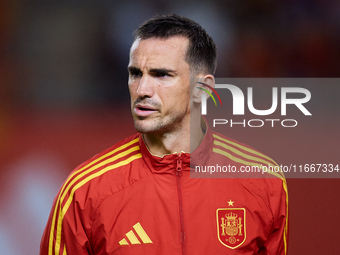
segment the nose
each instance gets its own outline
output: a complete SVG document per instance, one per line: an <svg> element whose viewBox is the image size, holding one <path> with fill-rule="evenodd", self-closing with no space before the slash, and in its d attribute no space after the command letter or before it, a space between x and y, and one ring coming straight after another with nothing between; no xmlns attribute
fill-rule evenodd
<svg viewBox="0 0 340 255"><path fill-rule="evenodd" d="M147 75L143 75L140 80L139 83L138 87L137 92L138 97L152 97L154 92L153 83L152 77L151 77Z"/></svg>

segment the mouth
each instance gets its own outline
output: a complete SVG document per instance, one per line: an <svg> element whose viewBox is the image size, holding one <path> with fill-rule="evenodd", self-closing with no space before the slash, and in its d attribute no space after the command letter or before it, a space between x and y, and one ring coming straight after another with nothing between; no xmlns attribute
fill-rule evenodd
<svg viewBox="0 0 340 255"><path fill-rule="evenodd" d="M157 111L157 109L152 106L145 104L138 104L134 107L134 111L137 116L145 117L150 115Z"/></svg>

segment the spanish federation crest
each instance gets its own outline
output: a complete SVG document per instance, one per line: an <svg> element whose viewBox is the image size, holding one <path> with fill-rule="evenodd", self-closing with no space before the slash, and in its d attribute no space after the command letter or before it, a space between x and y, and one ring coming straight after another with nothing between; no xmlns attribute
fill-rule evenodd
<svg viewBox="0 0 340 255"><path fill-rule="evenodd" d="M220 242L224 245L229 248L234 249L240 246L245 242L246 238L246 212L244 208L224 208L222 209L217 209L216 213L217 217L217 226L218 238Z"/></svg>

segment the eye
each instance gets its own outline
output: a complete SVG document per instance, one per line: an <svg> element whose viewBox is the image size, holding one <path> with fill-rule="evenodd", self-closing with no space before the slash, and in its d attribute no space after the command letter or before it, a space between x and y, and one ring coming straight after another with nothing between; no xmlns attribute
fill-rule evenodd
<svg viewBox="0 0 340 255"><path fill-rule="evenodd" d="M140 77L142 76L142 72L139 68L133 67L128 67L129 76L132 77Z"/></svg>
<svg viewBox="0 0 340 255"><path fill-rule="evenodd" d="M152 73L150 74L157 78L168 78L173 76L171 72L172 71L169 71L165 69L164 70L162 69L155 69L157 70L153 70L149 73Z"/></svg>
<svg viewBox="0 0 340 255"><path fill-rule="evenodd" d="M129 75L132 77L141 77L142 76L142 72L141 71L133 70L134 71L129 71Z"/></svg>
<svg viewBox="0 0 340 255"><path fill-rule="evenodd" d="M163 77L170 76L168 72L160 71L158 72L156 72L155 75L157 77Z"/></svg>

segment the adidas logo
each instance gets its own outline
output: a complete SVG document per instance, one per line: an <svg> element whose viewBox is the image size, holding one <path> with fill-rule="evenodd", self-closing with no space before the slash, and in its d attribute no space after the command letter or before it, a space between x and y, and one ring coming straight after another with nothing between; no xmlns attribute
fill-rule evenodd
<svg viewBox="0 0 340 255"><path fill-rule="evenodd" d="M130 245L129 242L130 242L133 246L135 244L141 244L141 242L145 244L153 242L151 240L139 222L133 226L134 231L132 230L125 234L127 238L124 238L120 241L119 242L120 245ZM138 236L140 239L140 241L137 237ZM130 241L128 242L127 240L129 240ZM136 236L136 233L138 235Z"/></svg>

